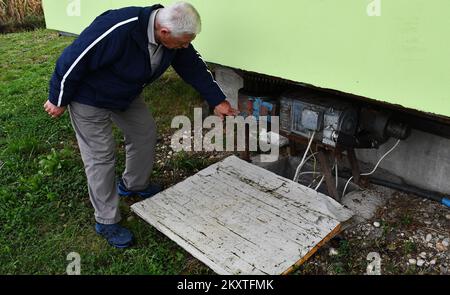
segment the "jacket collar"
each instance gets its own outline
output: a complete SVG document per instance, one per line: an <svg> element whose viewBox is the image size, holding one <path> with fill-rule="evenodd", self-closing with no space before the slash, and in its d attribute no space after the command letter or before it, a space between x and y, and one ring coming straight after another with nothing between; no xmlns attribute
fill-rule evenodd
<svg viewBox="0 0 450 295"><path fill-rule="evenodd" d="M132 33L133 38L134 38L142 50L148 50L148 41L149 43L148 34L148 27L150 18L150 14L155 10L161 8L163 8L163 6L159 4L157 4L152 6L143 8L140 13L138 17L138 26L136 30Z"/></svg>
<svg viewBox="0 0 450 295"><path fill-rule="evenodd" d="M137 29L132 32L132 36L145 55L150 67L150 55L148 49L149 38L148 37L148 27L151 13L155 10L163 7L162 5L158 4L150 7L146 7L142 9L138 17L138 25ZM152 74L151 80L158 77L169 67L174 55L176 50L172 49L164 48L161 63L158 70Z"/></svg>

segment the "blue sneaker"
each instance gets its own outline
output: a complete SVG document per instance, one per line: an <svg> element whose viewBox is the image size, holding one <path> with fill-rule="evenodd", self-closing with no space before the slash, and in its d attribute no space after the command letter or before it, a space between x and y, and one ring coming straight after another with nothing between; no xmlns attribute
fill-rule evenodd
<svg viewBox="0 0 450 295"><path fill-rule="evenodd" d="M121 178L118 182L117 188L119 196L124 197L138 196L142 198L142 199L146 199L149 198L162 191L162 187L158 185L149 185L145 190L141 191L131 191L127 189Z"/></svg>
<svg viewBox="0 0 450 295"><path fill-rule="evenodd" d="M133 234L127 229L123 227L118 224L107 225L98 223L96 223L95 228L96 232L107 240L109 244L117 248L126 248L132 245L133 241Z"/></svg>

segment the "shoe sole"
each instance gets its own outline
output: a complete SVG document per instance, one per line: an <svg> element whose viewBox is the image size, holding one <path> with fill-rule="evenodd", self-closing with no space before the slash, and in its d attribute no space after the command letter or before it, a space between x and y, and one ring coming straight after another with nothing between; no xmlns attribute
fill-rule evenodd
<svg viewBox="0 0 450 295"><path fill-rule="evenodd" d="M116 245L109 243L108 244L113 247L119 249L123 249L131 247L134 244L131 242L125 245Z"/></svg>
<svg viewBox="0 0 450 295"><path fill-rule="evenodd" d="M148 194L140 192L134 192L128 191L130 192L125 192L122 190L118 188L118 195L121 197L131 197L135 196L139 197L143 199L146 199L152 197L157 194L161 192L163 190L161 189L157 192L152 194Z"/></svg>
<svg viewBox="0 0 450 295"><path fill-rule="evenodd" d="M147 194L138 193L120 194L119 192L119 196L124 198L131 197L139 197L143 199L146 199L154 196L159 193L158 191L158 193L146 195Z"/></svg>

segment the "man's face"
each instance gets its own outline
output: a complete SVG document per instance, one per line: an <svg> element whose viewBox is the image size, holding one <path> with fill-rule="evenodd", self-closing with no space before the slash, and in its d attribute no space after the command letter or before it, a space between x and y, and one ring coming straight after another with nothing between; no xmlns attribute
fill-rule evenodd
<svg viewBox="0 0 450 295"><path fill-rule="evenodd" d="M196 37L195 35L187 34L179 36L174 36L170 31L162 30L161 33L160 37L160 41L166 48L173 49L178 49L187 48L190 44L195 38Z"/></svg>

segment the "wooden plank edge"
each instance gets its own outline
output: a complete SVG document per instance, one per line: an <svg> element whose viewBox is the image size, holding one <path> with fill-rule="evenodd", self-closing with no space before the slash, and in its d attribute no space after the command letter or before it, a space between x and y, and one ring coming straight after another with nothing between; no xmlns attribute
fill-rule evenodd
<svg viewBox="0 0 450 295"><path fill-rule="evenodd" d="M340 232L341 232L342 228L341 224L338 224L329 234L312 249L304 256L292 266L282 273L281 275L289 275L299 267L305 262L314 254L318 251L317 250L329 241Z"/></svg>
<svg viewBox="0 0 450 295"><path fill-rule="evenodd" d="M233 275L231 273L220 266L216 263L206 257L207 256L194 246L189 243L176 234L168 228L162 224L155 220L151 220L141 209L136 206L132 205L131 210L140 217L164 235L173 241L184 250L203 263L219 275Z"/></svg>

